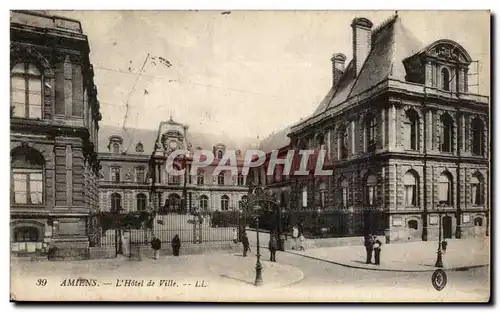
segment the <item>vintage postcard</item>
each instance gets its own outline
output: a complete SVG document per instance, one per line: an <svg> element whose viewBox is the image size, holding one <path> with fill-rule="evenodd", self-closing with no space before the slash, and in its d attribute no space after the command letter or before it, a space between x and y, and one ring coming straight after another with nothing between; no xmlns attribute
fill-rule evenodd
<svg viewBox="0 0 500 312"><path fill-rule="evenodd" d="M34 11L12 10L10 14L10 292L11 301L350 302L488 302L490 298L491 179L490 164L490 11Z"/></svg>

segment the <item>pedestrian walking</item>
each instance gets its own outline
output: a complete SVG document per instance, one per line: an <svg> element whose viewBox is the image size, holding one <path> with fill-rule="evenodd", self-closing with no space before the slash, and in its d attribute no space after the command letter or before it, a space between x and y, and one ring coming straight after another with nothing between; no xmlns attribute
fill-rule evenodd
<svg viewBox="0 0 500 312"><path fill-rule="evenodd" d="M238 242L238 232L236 228L233 228L233 240L234 244L237 244Z"/></svg>
<svg viewBox="0 0 500 312"><path fill-rule="evenodd" d="M373 239L371 234L369 234L369 235L365 237L365 240L364 245L366 249L366 256L367 254L366 260L366 264L371 264L372 255L373 249Z"/></svg>
<svg viewBox="0 0 500 312"><path fill-rule="evenodd" d="M297 226L298 225L294 225L292 230L292 234L293 242L292 250L296 249L299 245L298 239L299 237L299 230Z"/></svg>
<svg viewBox="0 0 500 312"><path fill-rule="evenodd" d="M375 259L375 265L380 265L380 261L381 247L382 244L379 239L375 236L373 238L373 247L375 254L374 253Z"/></svg>
<svg viewBox="0 0 500 312"><path fill-rule="evenodd" d="M305 238L303 234L301 232L299 239L299 249L300 251L304 251L305 249Z"/></svg>
<svg viewBox="0 0 500 312"><path fill-rule="evenodd" d="M268 246L270 253L270 261L272 262L276 262L276 252L278 248L278 241L276 236L274 233L270 235L270 238Z"/></svg>
<svg viewBox="0 0 500 312"><path fill-rule="evenodd" d="M246 232L244 232L242 237L243 251L243 257L246 257L247 255L247 253L250 249L248 237Z"/></svg>
<svg viewBox="0 0 500 312"><path fill-rule="evenodd" d="M174 256L179 256L180 249L181 245L181 242L179 236L176 234L172 240L171 245L172 245L173 253Z"/></svg>
<svg viewBox="0 0 500 312"><path fill-rule="evenodd" d="M151 246L152 248L154 253L153 257L155 260L159 259L160 252L161 246L161 241L155 236L154 235L151 242Z"/></svg>

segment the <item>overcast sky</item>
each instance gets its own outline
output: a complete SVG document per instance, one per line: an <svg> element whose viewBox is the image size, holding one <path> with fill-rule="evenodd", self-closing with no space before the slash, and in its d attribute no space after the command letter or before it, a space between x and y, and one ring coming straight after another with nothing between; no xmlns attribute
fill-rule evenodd
<svg viewBox="0 0 500 312"><path fill-rule="evenodd" d="M394 11L280 11L232 11L229 15L216 11L52 11L53 14L79 19L90 41L91 55L103 118L102 124L120 126L157 129L160 122L168 119L171 113L175 120L190 125L190 131L223 134L235 137L264 137L312 113L331 85L331 54L338 52L345 53L349 61L352 57L352 40L350 24L353 18L361 16L369 18L376 26L393 15ZM465 12L457 11L448 12L400 11L399 15L404 25L425 45L442 38L454 40L464 46L474 60L479 60L479 93L489 94L489 29L490 21L488 12L474 11ZM142 67L144 75L137 77ZM476 77L468 77L472 84Z"/></svg>

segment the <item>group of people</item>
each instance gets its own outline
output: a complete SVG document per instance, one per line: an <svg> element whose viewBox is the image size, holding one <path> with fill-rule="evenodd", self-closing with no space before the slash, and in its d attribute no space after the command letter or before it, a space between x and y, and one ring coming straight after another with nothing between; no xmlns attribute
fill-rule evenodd
<svg viewBox="0 0 500 312"><path fill-rule="evenodd" d="M152 248L154 253L153 258L155 259L159 259L161 247L161 241L158 237L154 236L151 242L151 246ZM179 236L176 234L172 240L171 243L173 254L175 256L179 256L180 251L181 243Z"/></svg>
<svg viewBox="0 0 500 312"><path fill-rule="evenodd" d="M378 238L369 234L369 235L365 237L365 241L364 246L365 246L367 255L366 264L372 264L372 257L374 251L374 264L376 265L380 265L380 260L381 248L382 244Z"/></svg>

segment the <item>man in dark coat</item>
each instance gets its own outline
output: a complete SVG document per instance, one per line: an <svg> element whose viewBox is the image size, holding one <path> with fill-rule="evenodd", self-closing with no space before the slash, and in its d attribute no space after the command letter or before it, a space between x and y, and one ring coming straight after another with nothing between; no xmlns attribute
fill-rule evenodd
<svg viewBox="0 0 500 312"><path fill-rule="evenodd" d="M278 242L277 238L275 234L271 234L268 246L270 253L270 261L272 262L276 262L276 252L278 248Z"/></svg>
<svg viewBox="0 0 500 312"><path fill-rule="evenodd" d="M244 232L242 236L243 252L243 257L246 257L247 253L250 248L248 237L246 232Z"/></svg>
<svg viewBox="0 0 500 312"><path fill-rule="evenodd" d="M151 242L151 246L154 252L154 259L158 259L161 247L161 241L155 236L154 236Z"/></svg>
<svg viewBox="0 0 500 312"><path fill-rule="evenodd" d="M179 253L181 245L180 239L178 235L176 234L172 240L171 244L172 244L173 251L173 255L175 256L179 256Z"/></svg>
<svg viewBox="0 0 500 312"><path fill-rule="evenodd" d="M373 248L373 239L371 234L369 234L369 235L365 237L365 240L364 245L366 249L367 258L366 259L366 264L371 264L372 262L371 263Z"/></svg>
<svg viewBox="0 0 500 312"><path fill-rule="evenodd" d="M374 252L375 261L375 265L380 265L380 260L381 246L382 244L380 240L375 236L373 238L373 249L375 253Z"/></svg>

